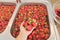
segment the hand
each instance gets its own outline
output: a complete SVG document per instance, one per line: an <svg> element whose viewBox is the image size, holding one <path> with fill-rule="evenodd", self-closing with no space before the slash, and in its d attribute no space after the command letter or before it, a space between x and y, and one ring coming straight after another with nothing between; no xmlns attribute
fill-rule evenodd
<svg viewBox="0 0 60 40"><path fill-rule="evenodd" d="M24 23L23 21L20 27L20 34L18 36L16 40L27 40L28 35L36 28L34 26L31 31L27 31L23 26L23 22Z"/></svg>

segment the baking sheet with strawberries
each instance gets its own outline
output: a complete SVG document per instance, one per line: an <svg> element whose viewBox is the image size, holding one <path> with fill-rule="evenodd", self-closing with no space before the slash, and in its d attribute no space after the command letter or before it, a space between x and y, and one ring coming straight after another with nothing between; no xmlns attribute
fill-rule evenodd
<svg viewBox="0 0 60 40"><path fill-rule="evenodd" d="M19 34L20 30L20 24L24 21L23 25L27 31L30 31L33 27L37 26L36 27L28 37L27 40L47 40L49 38L50 34L50 28L48 14L47 7L43 4L40 3L40 4L31 3L31 4L28 5L28 4L21 5L16 17L14 22L12 26L10 32L11 30L11 35L16 38Z"/></svg>
<svg viewBox="0 0 60 40"><path fill-rule="evenodd" d="M4 32L4 31L6 28L10 19L11 18L15 8L15 5L9 5L8 3L8 5L4 3L0 3L0 33Z"/></svg>

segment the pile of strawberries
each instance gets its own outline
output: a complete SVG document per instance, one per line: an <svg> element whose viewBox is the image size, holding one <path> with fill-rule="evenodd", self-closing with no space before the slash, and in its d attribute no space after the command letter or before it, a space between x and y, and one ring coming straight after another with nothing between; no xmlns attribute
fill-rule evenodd
<svg viewBox="0 0 60 40"><path fill-rule="evenodd" d="M15 8L15 6L11 5L13 6L5 5L0 5L0 33L2 33L6 28L11 17Z"/></svg>
<svg viewBox="0 0 60 40"><path fill-rule="evenodd" d="M38 4L40 5L34 4L36 5L29 5L21 6L19 11L12 26L11 28L11 32L12 36L16 38L19 34L20 30L20 26L23 21L24 21L24 24L23 25L27 31L30 31L33 27L37 26L36 27L28 37L27 40L47 40L49 38L50 34L50 27L48 18L48 14L46 6L43 4Z"/></svg>

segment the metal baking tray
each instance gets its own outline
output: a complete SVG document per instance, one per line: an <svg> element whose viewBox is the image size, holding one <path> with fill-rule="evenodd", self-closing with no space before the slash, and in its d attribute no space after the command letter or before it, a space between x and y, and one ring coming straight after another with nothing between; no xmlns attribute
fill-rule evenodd
<svg viewBox="0 0 60 40"><path fill-rule="evenodd" d="M50 33L51 31L50 37L46 40L59 40L59 35L54 21L53 15L54 11L50 3L46 0L47 1L41 0L29 0L31 1L27 0L21 0L21 5L25 5L23 4L30 5L27 3L41 3L45 5L46 5L48 13L49 22L50 26Z"/></svg>
<svg viewBox="0 0 60 40"><path fill-rule="evenodd" d="M11 35L9 34L10 33L10 26L12 23L11 22L12 22L12 16L14 18L13 16L14 16L14 11L13 11L13 14L11 16L9 20L5 30L2 33L0 33L0 40L11 40L10 37ZM0 6L4 5L4 6L15 6L16 7L16 3L13 2L0 2ZM15 10L15 9L14 10ZM12 37L13 38L13 37ZM13 40L13 39L12 40Z"/></svg>

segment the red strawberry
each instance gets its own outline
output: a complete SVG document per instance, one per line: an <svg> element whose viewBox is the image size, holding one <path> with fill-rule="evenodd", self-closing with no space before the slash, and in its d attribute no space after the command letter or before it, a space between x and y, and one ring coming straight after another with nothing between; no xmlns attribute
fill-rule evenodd
<svg viewBox="0 0 60 40"><path fill-rule="evenodd" d="M27 29L29 32L32 28L32 26L30 24L28 27L27 25Z"/></svg>

